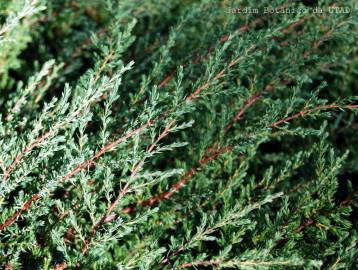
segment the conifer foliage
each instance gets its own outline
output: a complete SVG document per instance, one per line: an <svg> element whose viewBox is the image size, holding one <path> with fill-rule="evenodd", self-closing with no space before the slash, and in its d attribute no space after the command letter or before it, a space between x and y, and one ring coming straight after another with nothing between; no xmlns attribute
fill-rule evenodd
<svg viewBox="0 0 358 270"><path fill-rule="evenodd" d="M358 112L357 82L358 66L358 7L356 1L318 1L262 0L258 1L174 0L1 0L0 8L0 269L273 269L353 269L358 265L357 240Z"/></svg>

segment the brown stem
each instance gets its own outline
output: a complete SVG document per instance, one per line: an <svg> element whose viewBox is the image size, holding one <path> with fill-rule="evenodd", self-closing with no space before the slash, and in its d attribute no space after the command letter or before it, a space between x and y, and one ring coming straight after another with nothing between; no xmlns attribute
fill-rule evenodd
<svg viewBox="0 0 358 270"><path fill-rule="evenodd" d="M134 131L119 139L113 142L106 145L91 158L88 160L80 164L73 170L65 175L60 181L61 182L65 181L84 169L92 165L94 161L108 151L113 149L114 147L123 142L134 135L139 133L151 125L156 121L148 121L148 122ZM209 82L204 85L200 87L190 96L185 100L187 101L191 101L196 98L198 97L199 93L209 86ZM217 80L222 77L225 71L225 69L221 71L216 75L214 79ZM234 65L238 62L239 58L231 62L228 66L228 68L232 67ZM122 191L126 192L127 186L125 186L125 187ZM18 163L23 156L23 154L17 162ZM4 224L7 222L6 220ZM7 227L6 225L4 228Z"/></svg>
<svg viewBox="0 0 358 270"><path fill-rule="evenodd" d="M272 129L273 128L276 128L282 124L286 122L288 122L311 113L321 110L332 109L354 109L358 108L358 105L351 104L347 105L342 105L330 104L332 105L328 105L318 106L316 107L311 109L307 109L293 115L279 120L271 124Z"/></svg>
<svg viewBox="0 0 358 270"><path fill-rule="evenodd" d="M148 122L135 130L120 138L104 146L92 157L86 161L78 165L75 169L68 173L62 178L61 182L66 180L72 177L80 171L93 165L94 161L100 157L107 152L111 150L117 146L131 137L142 132L144 130L150 126L155 122L152 121L148 121Z"/></svg>
<svg viewBox="0 0 358 270"><path fill-rule="evenodd" d="M7 227L14 223L21 214L29 209L32 204L40 199L40 195L38 194L34 194L29 200L25 202L21 208L17 211L9 218L2 224L0 226L0 232L4 230Z"/></svg>
<svg viewBox="0 0 358 270"><path fill-rule="evenodd" d="M48 132L43 135L39 137L32 143L28 146L21 152L19 153L11 164L5 172L3 176L3 181L6 181L12 172L15 168L20 162L25 155L29 153L36 147L40 144L47 138L52 134L49 132Z"/></svg>
<svg viewBox="0 0 358 270"><path fill-rule="evenodd" d="M119 195L116 199L108 208L105 214L100 220L100 221L95 224L92 229L92 236L96 234L97 229L108 220L108 217L113 211L120 201L123 196L127 193L129 187L130 181L128 181L125 186L122 190ZM151 153L156 147L158 143L170 133L170 128L174 125L176 121L172 120L165 128L154 142L148 148L147 153ZM143 165L145 161L145 157L144 159L140 161L135 165L133 170L130 176L131 179L135 176ZM86 253L86 250L83 250L82 253Z"/></svg>
<svg viewBox="0 0 358 270"><path fill-rule="evenodd" d="M6 181L10 175L25 155L30 153L33 149L39 145L52 134L49 130L48 132L37 138L32 143L25 147L25 149L20 152L5 172L3 176L3 181ZM97 72L96 73L93 84L94 82L95 84L98 80L100 75L103 71L106 66L113 56L113 51L111 51L105 58L101 66ZM58 127L59 127L63 126L62 125L61 123Z"/></svg>
<svg viewBox="0 0 358 270"><path fill-rule="evenodd" d="M70 178L82 170L92 165L94 161L107 152L111 150L118 145L133 136L139 133L154 123L149 120L146 124L122 137L113 142L109 143L99 150L93 157L86 161L80 164L73 170L65 175L60 181L60 183ZM4 229L12 224L21 214L29 209L33 202L38 200L42 197L37 193L32 196L29 200L25 202L22 208L16 212L2 224L0 226L0 231L4 230Z"/></svg>
<svg viewBox="0 0 358 270"><path fill-rule="evenodd" d="M208 261L197 261L189 263L185 263L180 265L175 268L177 269L182 269L194 267L203 266L212 266L219 267L222 262L219 260L212 260Z"/></svg>
<svg viewBox="0 0 358 270"><path fill-rule="evenodd" d="M257 18L250 23L242 26L238 29L237 28L236 33L243 32L247 32L251 29L253 28L264 20L264 18L260 17L261 18ZM283 28L282 33L287 34L292 30L297 27L301 25L305 22L306 18L301 18L301 19L293 23L284 29ZM192 63L194 64L198 64L199 63L203 60L207 60L210 55L213 51L213 48L209 48L204 56L199 56L196 58L194 58L194 53L191 58L192 59L193 59ZM165 87L174 77L175 72L174 70L171 74L167 75L159 85L158 87L161 88ZM228 41L230 36L228 35L223 35L220 39L220 44L224 44ZM278 8L278 9L282 9L288 6L288 4L285 4L279 7ZM184 64L185 67L189 64Z"/></svg>
<svg viewBox="0 0 358 270"><path fill-rule="evenodd" d="M223 154L232 150L231 146L221 147L219 150L213 150L211 147L201 160L199 160L198 165L190 169L181 177L179 181L172 185L169 191L164 192L145 200L139 202L140 205L145 206L151 206L159 203L164 200L168 199L176 192L186 184L197 172L201 168L209 162L215 159ZM130 213L136 211L136 206L129 206L131 207L123 208L122 212L126 213Z"/></svg>
<svg viewBox="0 0 358 270"><path fill-rule="evenodd" d="M227 131L233 127L234 123L235 123L241 119L244 114L247 110L249 108L261 98L263 96L259 93L253 93L244 103L244 105L235 116L232 121L233 122L228 125L227 125L225 130Z"/></svg>

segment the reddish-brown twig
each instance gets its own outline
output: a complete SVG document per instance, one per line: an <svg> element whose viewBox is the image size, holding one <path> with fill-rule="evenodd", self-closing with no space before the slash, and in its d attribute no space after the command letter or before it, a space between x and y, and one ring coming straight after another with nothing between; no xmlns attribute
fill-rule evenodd
<svg viewBox="0 0 358 270"><path fill-rule="evenodd" d="M52 269L55 270L62 270L66 268L67 268L67 263L65 262L58 264Z"/></svg>
<svg viewBox="0 0 358 270"><path fill-rule="evenodd" d="M119 144L123 142L134 135L139 133L144 130L156 121L148 121L148 122L134 131L119 139L113 142L108 144L96 153L93 157L86 161L80 164L73 170L65 175L60 181L61 182L65 181L72 177L79 172L88 167L92 165L95 160L102 156L106 152L111 150ZM24 205L29 205L26 209L18 214L17 212L15 213L2 224L2 230L9 226L25 211L31 206L32 202L28 201ZM226 69L230 68L238 63L241 58L241 56L231 62L228 66L220 71L214 78L214 80L220 79L225 73ZM211 84L208 82L202 86L197 89L194 93L185 100L187 101L191 101L196 98L197 98L200 93ZM126 193L128 188L128 182L122 191ZM34 194L33 196L39 196L39 194Z"/></svg>
<svg viewBox="0 0 358 270"><path fill-rule="evenodd" d="M200 93L210 85L210 82L219 80L224 74L226 70L237 64L241 58L242 57L239 57L232 61L231 61L227 67L223 69L218 73L214 77L212 81L206 83L202 86L197 89L193 94L188 97L187 97L186 101L191 101L198 97ZM118 198L107 211L107 215L113 211L118 202ZM127 191L129 187L128 188L129 181L122 190L120 194L119 198L123 196ZM104 216L100 222L97 224L101 224L105 221L112 220L114 218L108 219L108 217ZM167 129L167 128L166 128L164 133L158 137L161 139L168 134ZM151 152L154 148L156 144L152 144L149 149ZM254 48L254 46L252 46L248 51L248 52ZM95 226L94 231L95 231L98 226ZM206 162L206 163L211 160L211 159ZM168 196L169 192L167 195Z"/></svg>
<svg viewBox="0 0 358 270"><path fill-rule="evenodd" d="M94 161L101 156L106 152L113 149L117 145L128 139L130 137L142 131L154 123L156 121L148 121L147 123L140 127L136 130L117 140L105 146L90 159L80 164L73 170L65 175L61 182L70 178L82 170L93 164L93 160ZM186 101L191 101L198 97L199 94L210 85L209 81L202 86L197 89L193 94L186 99ZM225 68L220 71L214 78L214 80L219 80L224 74L226 70L237 64L241 57L234 60ZM9 220L11 220L13 216L5 221L5 224ZM39 144L35 144L32 148L38 145ZM22 155L20 159L24 156ZM15 219L18 217L16 215Z"/></svg>
<svg viewBox="0 0 358 270"><path fill-rule="evenodd" d="M108 215L110 215L114 210L120 201L120 200L127 192L129 188L130 181L128 181L125 186L122 190L119 195L116 199L108 208L105 214L100 220L100 221L95 224L92 229L92 235L95 235L98 228L104 223L108 220ZM148 147L147 152L148 153L152 153L152 152L157 146L159 142L169 134L172 127L175 123L177 121L173 120L164 128L164 129L160 134L156 140ZM143 165L145 161L146 158L143 158L143 160L139 161L134 167L130 176L130 178L132 178L137 175L137 174Z"/></svg>
<svg viewBox="0 0 358 270"><path fill-rule="evenodd" d="M5 270L13 270L13 267L11 263L7 263L5 266Z"/></svg>
<svg viewBox="0 0 358 270"><path fill-rule="evenodd" d="M135 130L116 140L108 144L103 147L91 158L75 167L75 168L64 176L60 181L60 183L70 178L82 170L89 167L93 165L93 162L107 152L111 150L131 137L135 135L140 133L148 127L154 123L152 121L148 121L148 122ZM32 196L28 201L26 201L21 209L17 211L2 224L0 224L0 231L4 230L5 228L9 226L24 212L29 209L32 204L36 201L40 199L41 197L39 193Z"/></svg>
<svg viewBox="0 0 358 270"><path fill-rule="evenodd" d="M288 117L284 118L281 119L271 124L272 129L273 128L276 128L282 124L304 116L320 110L335 109L357 109L358 107L358 105L351 104L347 105L343 105L331 104L330 105L326 105L318 106L314 108L310 109L306 109L301 111L300 112Z"/></svg>
<svg viewBox="0 0 358 270"><path fill-rule="evenodd" d="M211 83L215 82L222 78L225 74L225 72L238 63L242 58L242 56L240 56L230 62L228 66L224 67L221 71L216 74L213 79L206 83L200 87L195 91L185 100L190 101L191 101L197 97L200 93L211 85ZM244 53L248 53L257 47L254 45L247 49L248 50Z"/></svg>
<svg viewBox="0 0 358 270"><path fill-rule="evenodd" d="M255 27L260 23L264 21L264 17L259 17L254 20L250 23L248 23L242 26L235 31L235 33L246 32ZM214 51L213 47L212 47L208 49L207 49L205 55L194 58L195 53L194 52L191 58L192 59L192 64L197 64L201 62L203 60L207 60L212 52ZM296 22L293 23L286 28L281 31L285 34L290 33L288 32L299 26L305 22L306 18L302 18ZM175 70L168 75L159 83L158 87L161 88L165 87L174 77L174 75L176 70ZM220 44L224 44L229 40L230 36L231 35L223 35L220 39ZM283 9L289 5L285 4L277 8L278 10ZM183 64L184 67L188 65L189 64ZM269 16L271 15L270 13Z"/></svg>
<svg viewBox="0 0 358 270"><path fill-rule="evenodd" d="M197 261L189 263L184 263L176 267L176 269L182 269L194 267L203 266L210 266L219 267L222 262L219 260L211 260L209 261Z"/></svg>
<svg viewBox="0 0 358 270"><path fill-rule="evenodd" d="M231 123L226 126L226 131L232 128L233 125L242 118L244 114L247 110L249 108L256 102L260 99L262 95L259 93L254 93L244 102L244 106L240 109L233 119Z"/></svg>
<svg viewBox="0 0 358 270"><path fill-rule="evenodd" d="M243 108L239 110L239 111L234 118L233 122L240 120L245 112L250 107L263 96L259 93L255 93L245 101ZM139 202L143 206L150 206L163 200L166 199L172 195L171 191L168 191L155 196L149 199ZM171 189L178 191L177 187L179 188L189 180L196 172L195 168L191 168L183 177L180 181L173 185ZM289 26L288 28L283 30L283 33L288 33L291 29L300 25L305 22L305 18L302 19ZM332 31L330 31L325 35L325 38L321 39L317 42L314 43L314 49L317 49L323 42L320 41L331 35ZM123 209L123 212L129 213L136 210L135 205L127 208ZM297 230L300 231L305 227L311 225L313 222L309 221L304 224L303 228L299 227ZM268 91L272 91L274 86L269 84L266 88ZM220 262L216 261L210 261L211 265L216 265ZM184 264L182 268L190 267L194 264ZM167 257L162 263L166 263L170 261ZM184 249L184 246L178 249L178 253ZM232 124L227 125L227 130L231 128ZM303 56L308 57L311 52L309 52ZM219 73L220 78L224 74ZM204 89L209 85L204 85L203 88ZM208 262L204 262L200 265L204 265ZM198 92L200 93L201 89L199 87ZM351 105L350 108L354 108Z"/></svg>
<svg viewBox="0 0 358 270"><path fill-rule="evenodd" d="M96 154L86 161L76 166L76 168L64 176L61 181L65 181L73 176L82 170L89 167L93 164L95 160L102 156L105 153L111 150L131 137L142 132L143 131L155 122L151 121L148 121L148 122L140 127L120 138L102 147Z"/></svg>
<svg viewBox="0 0 358 270"><path fill-rule="evenodd" d="M197 170L197 167L193 167L180 179L181 180L172 186L169 191L160 194L152 197L146 200L140 201L137 203L143 206L151 206L172 196L174 192L178 191L181 187L185 185L190 178L193 177ZM255 92L244 102L244 105L235 116L230 124L227 125L225 131L228 132L233 126L236 122L240 120L248 109L256 102L262 97L262 94ZM136 205L132 205L122 210L123 213L131 213L136 211ZM274 84L268 84L265 88L265 90L271 92L274 88ZM115 217L115 215L109 217L104 222L111 222ZM204 165L208 162L205 162L202 164L205 159L205 157L197 163ZM210 161L216 158L222 154L212 156L212 159L207 161ZM211 152L211 148L209 148L207 152Z"/></svg>
<svg viewBox="0 0 358 270"><path fill-rule="evenodd" d="M43 142L51 135L54 134L50 131L47 131L47 132L37 138L22 150L16 157L4 173L3 177L3 181L5 181L8 179L10 175L16 167L21 161L24 157L25 155L29 154L32 150L38 146ZM105 58L102 64L98 70L95 74L94 79L92 83L95 84L98 80L100 76L101 72L102 73L106 66L113 56L113 51L110 51L108 55ZM64 126L66 126L62 123L57 123L52 129L60 128ZM76 115L80 114L80 110L76 111Z"/></svg>
<svg viewBox="0 0 358 270"><path fill-rule="evenodd" d="M2 224L0 224L0 232L4 230L7 227L14 223L21 214L29 209L31 205L35 202L40 199L40 195L38 194L34 194L29 200L25 202L21 208L17 211L9 218Z"/></svg>
<svg viewBox="0 0 358 270"><path fill-rule="evenodd" d="M223 154L228 152L232 149L229 145L221 148L217 150L210 148L209 149L202 159L199 160L198 165L191 168L181 177L179 181L173 184L168 191L161 193L150 198L139 202L140 205L145 206L151 206L169 198L189 181L197 172L201 168L209 162L217 158ZM129 206L131 207L123 208L122 212L126 213L130 213L136 211L136 206Z"/></svg>
<svg viewBox="0 0 358 270"><path fill-rule="evenodd" d="M14 160L5 172L3 176L3 181L6 181L12 172L18 164L19 164L23 157L29 153L36 147L40 144L51 135L51 132L46 132L46 133L39 137L29 145L22 151L18 154Z"/></svg>

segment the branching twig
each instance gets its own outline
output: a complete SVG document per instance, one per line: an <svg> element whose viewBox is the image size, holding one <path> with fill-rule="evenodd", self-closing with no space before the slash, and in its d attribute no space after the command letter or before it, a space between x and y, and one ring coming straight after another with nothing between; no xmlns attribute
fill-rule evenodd
<svg viewBox="0 0 358 270"><path fill-rule="evenodd" d="M353 104L345 105L329 104L331 105L324 105L315 107L315 108L303 110L293 115L279 120L271 124L272 129L273 128L276 128L284 123L291 121L300 117L302 117L308 114L310 114L317 111L331 109L357 109L358 107L358 105Z"/></svg>
<svg viewBox="0 0 358 270"><path fill-rule="evenodd" d="M104 154L128 139L133 136L141 132L154 122L149 121L144 125L137 129L120 138L113 142L109 143L102 148L91 158L84 162L80 164L74 169L65 175L60 181L60 183L72 177L79 172L84 169L92 165L94 161ZM29 200L25 202L22 208L16 212L10 217L2 224L0 226L0 231L4 230L5 228L9 226L24 212L29 209L33 202L38 201L41 197L38 192L37 194L33 195Z"/></svg>
<svg viewBox="0 0 358 270"><path fill-rule="evenodd" d="M199 160L198 165L189 169L187 173L182 176L179 181L172 185L169 191L164 192L160 194L154 196L148 199L139 202L140 205L145 206L151 206L169 198L189 181L197 172L201 168L209 162L217 158L223 154L231 151L232 147L228 146L221 148L217 150L211 149L209 148L208 152L204 156L203 158ZM136 211L136 206L132 206L123 209L122 212L126 213L130 213Z"/></svg>
<svg viewBox="0 0 358 270"><path fill-rule="evenodd" d="M119 195L116 199L108 208L105 214L100 220L100 221L95 224L92 229L92 235L95 235L98 228L104 223L108 220L108 215L110 215L113 211L120 201L120 200L127 192L129 187L130 181L128 181L125 186L122 190ZM147 151L147 153L151 153L156 147L159 142L170 133L170 128L174 125L176 121L172 120L165 128L154 142L150 145ZM138 162L134 167L130 176L130 180L131 179L136 176L136 175L142 167L144 164L146 158L144 158L144 159Z"/></svg>
<svg viewBox="0 0 358 270"><path fill-rule="evenodd" d="M21 208L17 211L9 218L2 224L0 224L0 232L4 230L7 227L14 223L21 214L29 209L31 205L35 202L40 199L40 195L38 194L34 194L29 200L25 202Z"/></svg>
<svg viewBox="0 0 358 270"><path fill-rule="evenodd" d="M51 132L49 131L44 134L36 139L22 151L18 154L14 160L5 172L3 176L3 181L6 181L10 175L23 158L24 156L28 154L36 147L40 144L51 135Z"/></svg>

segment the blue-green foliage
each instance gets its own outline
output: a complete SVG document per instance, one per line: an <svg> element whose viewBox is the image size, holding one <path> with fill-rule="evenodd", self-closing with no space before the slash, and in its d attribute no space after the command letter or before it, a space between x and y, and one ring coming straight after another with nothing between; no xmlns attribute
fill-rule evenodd
<svg viewBox="0 0 358 270"><path fill-rule="evenodd" d="M187 269L353 269L357 264L357 209L358 143L357 134L358 15L355 1L293 1L135 0L8 0L0 3L0 269ZM333 12L328 8L334 5L349 8L349 12ZM243 7L251 7L259 12L238 12ZM278 9L272 14L263 12L269 7ZM314 7L322 7L323 13L314 12ZM305 10L309 12L287 12Z"/></svg>

